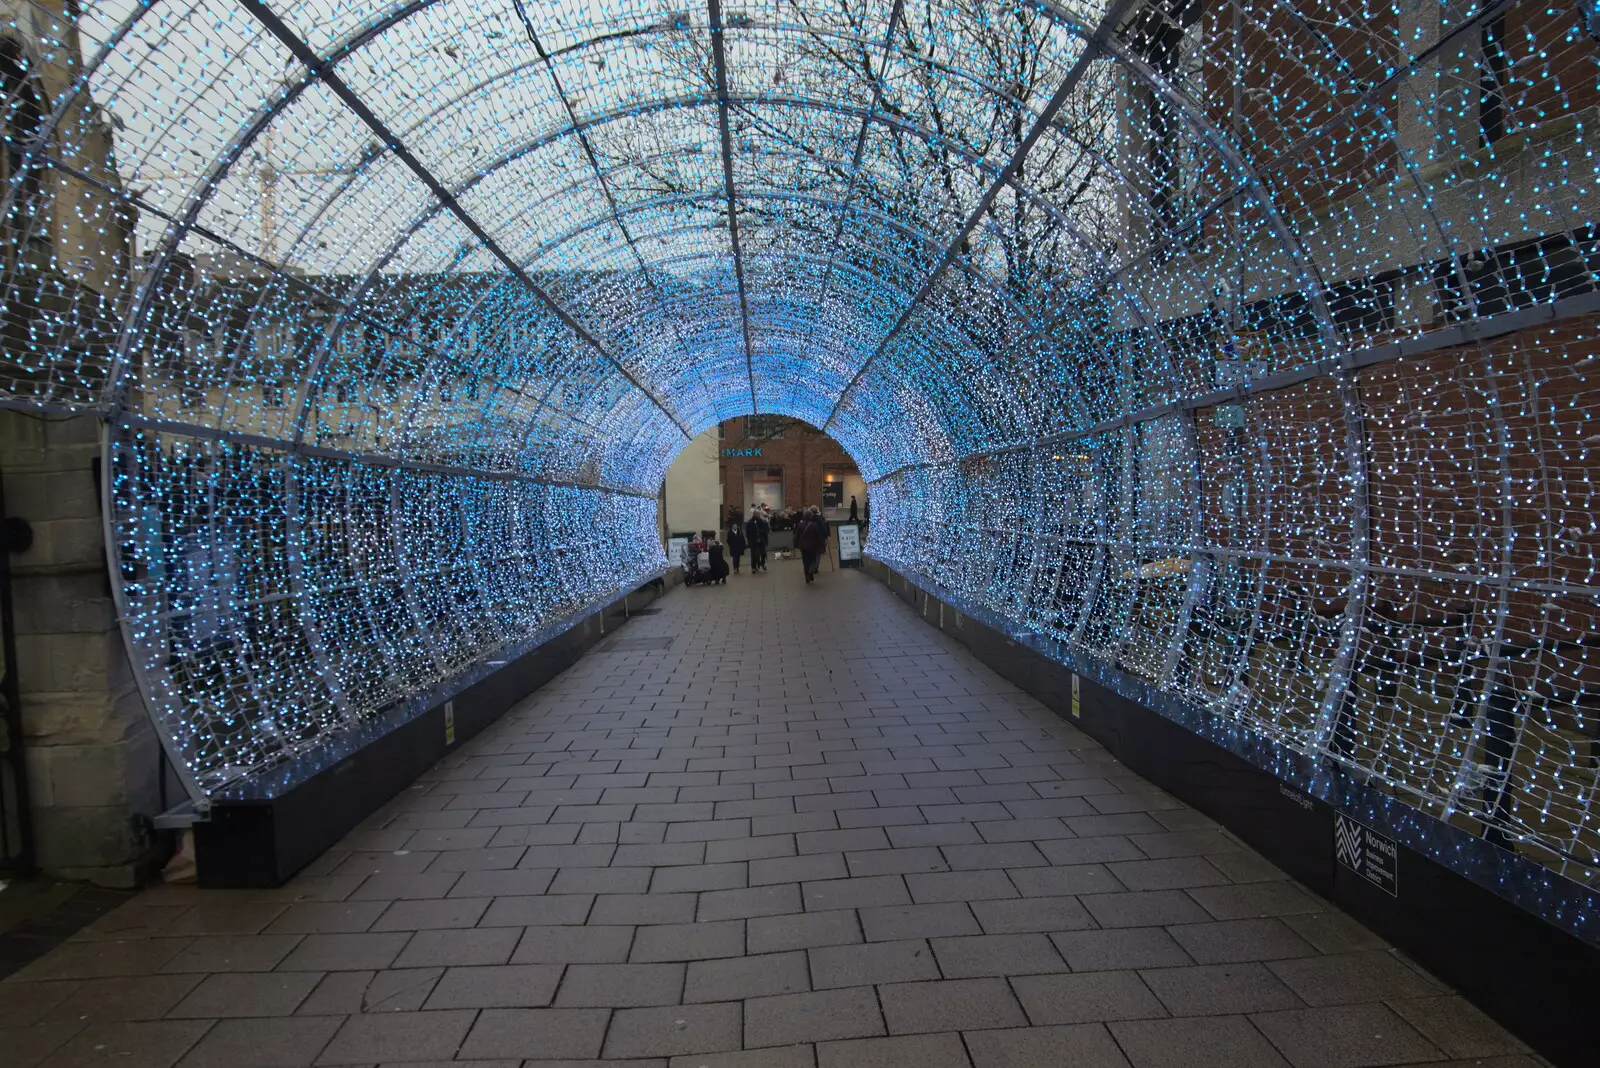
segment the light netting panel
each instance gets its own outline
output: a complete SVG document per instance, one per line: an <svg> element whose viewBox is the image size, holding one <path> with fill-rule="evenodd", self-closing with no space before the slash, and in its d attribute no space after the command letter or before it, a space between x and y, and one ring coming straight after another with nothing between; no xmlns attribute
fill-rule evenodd
<svg viewBox="0 0 1600 1068"><path fill-rule="evenodd" d="M650 505L672 458L694 434L741 412L793 414L838 435L873 483L873 554L950 586L986 612L1219 714L1288 750L1350 769L1411 804L1580 879L1594 878L1600 709L1588 668L1594 622L1593 373L1600 259L1593 136L1600 99L1600 23L1589 5L1155 0L753 0L743 3L224 0L66 4L20 4L0 39L5 96L2 404L99 414L108 424L112 543L133 656L164 732L201 793L276 763L541 633L664 565Z"/></svg>
<svg viewBox="0 0 1600 1068"><path fill-rule="evenodd" d="M570 619L648 581L660 572L654 499L586 488L373 466L153 431L121 434L112 445L112 524L136 666L147 681L153 713L182 770L206 793L318 746L329 734L397 707L487 658L507 659Z"/></svg>

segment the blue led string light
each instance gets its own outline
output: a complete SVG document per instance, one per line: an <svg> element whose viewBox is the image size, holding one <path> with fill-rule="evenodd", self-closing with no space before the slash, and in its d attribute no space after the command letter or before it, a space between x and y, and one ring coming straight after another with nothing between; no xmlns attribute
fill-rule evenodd
<svg viewBox="0 0 1600 1068"><path fill-rule="evenodd" d="M1600 701L1595 673L1594 323L1600 243L1592 131L1600 86L1591 12L1500 1L1461 5L933 0L762 0L710 9L612 0L544 4L88 3L76 20L44 0L7 30L3 404L97 413L108 422L108 532L129 648L155 722L196 798L267 777L661 573L655 494L685 436L752 409L829 422L872 484L871 553L1058 656L1120 672L1163 701L1181 702L1291 779L1338 767L1415 813L1589 883L1600 868Z"/></svg>

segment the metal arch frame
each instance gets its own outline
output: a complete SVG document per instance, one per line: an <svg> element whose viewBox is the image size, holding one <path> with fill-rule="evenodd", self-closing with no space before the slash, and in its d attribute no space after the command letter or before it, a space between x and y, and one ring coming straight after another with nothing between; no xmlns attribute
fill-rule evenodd
<svg viewBox="0 0 1600 1068"><path fill-rule="evenodd" d="M384 18L342 42L328 53L331 64L364 47L393 25L430 6L438 0L410 0L390 10ZM530 63L511 67L488 80L478 83L412 123L407 132L414 131L426 123L428 117L439 113L481 91L493 82L522 71L534 64ZM267 106L267 116L254 125L264 128L306 88L323 78L324 72L308 65L307 76L294 86L293 91ZM559 50L555 55L578 51L592 45L653 32L667 32L658 25L637 30L602 35ZM311 218L313 223L337 202L341 190L350 188L376 157L361 159L347 176L340 189L331 195ZM988 95L1011 99L1008 95L958 68L951 67L941 62L938 67L960 80L970 81ZM592 122L560 132L550 139L550 143L569 132L583 133ZM242 144L252 142L261 130L253 127ZM208 179L202 188L208 194L220 177ZM311 227L309 223L295 242L296 246L310 234ZM761 97L740 101L748 103L767 103L769 98ZM970 152L965 154L969 160L980 162L985 158ZM925 131L916 131L916 135L927 141L932 135ZM448 207L440 202L428 218ZM412 228L411 233L424 224L426 220L419 220ZM814 106L818 103L801 98L803 103ZM459 188L464 191L477 183L473 182ZM1085 151L1091 151L1085 146L1079 146ZM1017 186L1019 194L1025 192ZM696 97L698 103L706 102Z"/></svg>
<svg viewBox="0 0 1600 1068"><path fill-rule="evenodd" d="M578 337L615 365L623 376L671 419L688 438L688 432L669 408L596 338L527 274L499 245L477 220L464 209L456 198L343 81L338 75L261 0L236 0L255 17L308 69L320 74L320 81L341 100L430 191L443 206L542 303Z"/></svg>
<svg viewBox="0 0 1600 1068"><path fill-rule="evenodd" d="M754 350L752 341L748 298L739 229L729 114L729 97L723 21L720 0L707 0L707 5L713 60L723 176L729 229L740 308L752 412L759 411L754 369Z"/></svg>
<svg viewBox="0 0 1600 1068"><path fill-rule="evenodd" d="M661 302L660 290L635 241L634 237L622 220L617 201L606 174L600 164L586 131L575 129L574 133L593 172L609 207L613 219L633 254L646 281L659 306ZM537 36L530 28L529 35L551 81L571 126L576 128L578 117L554 64L552 54L548 53ZM692 359L679 334L678 343L687 361Z"/></svg>
<svg viewBox="0 0 1600 1068"><path fill-rule="evenodd" d="M153 259L117 347L113 376L120 383L122 367L148 316L156 288L183 236L194 227L205 204L242 152L274 121L277 115L314 83L325 84L436 197L440 210L448 210L528 287L580 340L592 345L656 405L668 411L622 364L547 294L514 266L482 228L424 166L344 83L333 69L340 59L388 27L421 7L419 3L408 4L391 12L392 19L373 27L330 52L328 57L319 56L260 0L236 0L307 69L309 77L285 89L276 100L259 111L254 122L236 134L232 143L214 162L187 201L185 213L172 223L162 240L161 252Z"/></svg>
<svg viewBox="0 0 1600 1068"><path fill-rule="evenodd" d="M1098 26L1085 40L1084 49L1055 92L1036 118L996 180L991 183L948 246L939 263L914 296L888 334L846 385L822 429L825 433L836 419L847 398L871 366L909 321L916 309L927 297L942 278L952 261L963 252L963 248L1000 192L1020 170L1029 152L1053 121L1108 38L1124 17L1133 0L1114 0Z"/></svg>

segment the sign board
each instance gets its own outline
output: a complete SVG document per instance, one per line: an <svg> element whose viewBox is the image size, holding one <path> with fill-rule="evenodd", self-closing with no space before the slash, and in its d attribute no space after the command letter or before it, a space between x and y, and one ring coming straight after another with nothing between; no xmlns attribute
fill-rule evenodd
<svg viewBox="0 0 1600 1068"><path fill-rule="evenodd" d="M842 524L837 527L840 565L848 567L860 567L862 558L860 535L860 526L853 524Z"/></svg>
<svg viewBox="0 0 1600 1068"><path fill-rule="evenodd" d="M747 447L731 448L722 448L720 451L723 457L760 457L762 454L762 449L758 447Z"/></svg>
<svg viewBox="0 0 1600 1068"><path fill-rule="evenodd" d="M822 484L821 506L825 508L838 508L843 503L843 482L831 481Z"/></svg>
<svg viewBox="0 0 1600 1068"><path fill-rule="evenodd" d="M1073 673L1071 681L1071 714L1073 718L1081 718L1081 697L1080 678L1077 673Z"/></svg>
<svg viewBox="0 0 1600 1068"><path fill-rule="evenodd" d="M455 744L456 736L453 701L445 701L444 708L445 742L447 746Z"/></svg>
<svg viewBox="0 0 1600 1068"><path fill-rule="evenodd" d="M672 536L668 542L668 565L682 567L682 562L684 551L689 543L690 538L686 536Z"/></svg>
<svg viewBox="0 0 1600 1068"><path fill-rule="evenodd" d="M1371 883L1391 896L1397 896L1398 888L1397 866L1398 850L1395 840L1379 833L1342 813L1336 813L1334 828L1334 846L1338 863Z"/></svg>

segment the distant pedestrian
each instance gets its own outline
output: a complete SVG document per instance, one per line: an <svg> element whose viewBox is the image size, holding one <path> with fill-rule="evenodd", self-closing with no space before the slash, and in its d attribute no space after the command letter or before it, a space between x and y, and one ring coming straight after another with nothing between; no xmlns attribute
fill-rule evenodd
<svg viewBox="0 0 1600 1068"><path fill-rule="evenodd" d="M812 506L803 515L796 530L795 541L796 546L801 552L805 574L805 580L808 584L813 581L818 570L821 553L825 550L829 533L829 525L816 506Z"/></svg>
<svg viewBox="0 0 1600 1068"><path fill-rule="evenodd" d="M857 498L853 495L850 497L849 514L849 521L852 523L858 523L859 519Z"/></svg>
<svg viewBox="0 0 1600 1068"><path fill-rule="evenodd" d="M708 540L707 551L709 555L709 570L708 583L725 583L729 571L727 563L724 558L723 545L713 536Z"/></svg>
<svg viewBox="0 0 1600 1068"><path fill-rule="evenodd" d="M741 559L746 549L747 541L743 526L735 515L730 524L727 534L727 547L731 557L732 569L734 575L740 573Z"/></svg>
<svg viewBox="0 0 1600 1068"><path fill-rule="evenodd" d="M766 554L770 528L761 508L753 508L751 516L745 525L745 533L751 557L751 572L764 572L766 568Z"/></svg>

